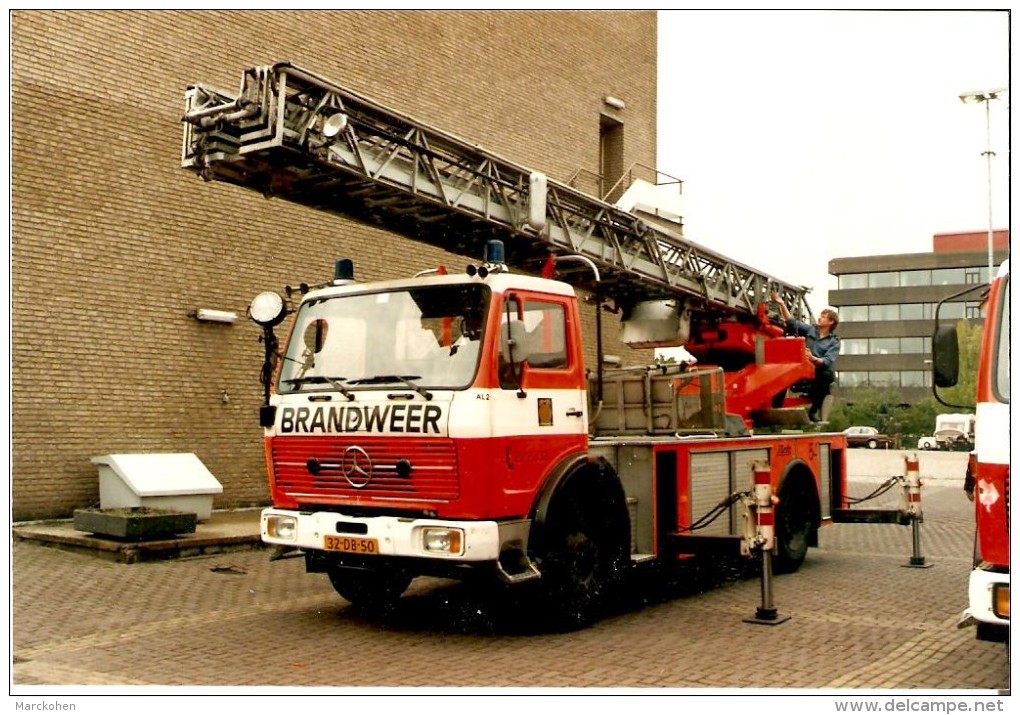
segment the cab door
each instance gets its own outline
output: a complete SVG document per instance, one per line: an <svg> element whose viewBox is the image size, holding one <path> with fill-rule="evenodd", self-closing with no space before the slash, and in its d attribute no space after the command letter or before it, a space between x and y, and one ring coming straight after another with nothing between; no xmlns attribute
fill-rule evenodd
<svg viewBox="0 0 1020 715"><path fill-rule="evenodd" d="M507 489L530 493L562 458L587 450L588 421L586 389L576 302L570 297L518 291L505 294L501 311L498 356L498 409L494 410L495 428L505 435L505 454L508 470Z"/></svg>

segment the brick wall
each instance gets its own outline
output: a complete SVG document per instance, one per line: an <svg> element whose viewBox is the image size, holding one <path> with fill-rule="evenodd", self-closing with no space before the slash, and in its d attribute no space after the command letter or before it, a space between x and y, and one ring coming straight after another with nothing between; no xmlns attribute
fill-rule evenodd
<svg viewBox="0 0 1020 715"><path fill-rule="evenodd" d="M467 261L364 226L221 184L207 184L180 167L184 89L196 81L236 92L244 68L287 60L402 112L471 140L504 157L562 180L580 168L598 171L600 100L609 93L627 102L625 164L655 162L656 21L654 12L436 11L13 11L11 28L12 149L12 441L13 517L17 520L69 516L73 509L98 503L98 478L90 457L113 452L194 451L225 487L214 508L265 504L268 496L257 415L261 399L259 330L243 320L232 326L200 324L187 314L201 306L243 314L250 297L259 291L329 277L336 256L353 257L361 280L400 276L440 263L458 267Z"/></svg>
<svg viewBox="0 0 1020 715"><path fill-rule="evenodd" d="M987 251L988 241L988 231L980 232L946 233L933 235L933 252L938 253ZM992 234L993 252L1007 251L1009 247L1009 230L993 230Z"/></svg>

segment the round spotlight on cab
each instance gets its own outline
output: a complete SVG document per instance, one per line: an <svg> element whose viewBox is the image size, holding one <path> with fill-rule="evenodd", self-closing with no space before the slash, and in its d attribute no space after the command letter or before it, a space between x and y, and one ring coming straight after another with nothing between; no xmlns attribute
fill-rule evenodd
<svg viewBox="0 0 1020 715"><path fill-rule="evenodd" d="M253 299L248 309L248 315L255 322L265 328L271 328L281 323L286 314L286 308L283 298L275 292L268 291L259 294Z"/></svg>

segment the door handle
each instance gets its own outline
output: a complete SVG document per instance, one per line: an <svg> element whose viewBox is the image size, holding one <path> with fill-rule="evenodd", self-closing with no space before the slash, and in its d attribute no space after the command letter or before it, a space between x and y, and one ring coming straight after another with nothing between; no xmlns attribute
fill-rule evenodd
<svg viewBox="0 0 1020 715"><path fill-rule="evenodd" d="M566 416L571 417L582 417L584 412L575 408L571 408L566 412Z"/></svg>

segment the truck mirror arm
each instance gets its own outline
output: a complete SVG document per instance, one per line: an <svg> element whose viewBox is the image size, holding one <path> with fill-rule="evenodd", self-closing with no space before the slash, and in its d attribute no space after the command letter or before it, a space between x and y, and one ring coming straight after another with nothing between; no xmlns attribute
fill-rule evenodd
<svg viewBox="0 0 1020 715"><path fill-rule="evenodd" d="M272 378L275 371L279 356L278 351L278 340L272 326L263 326L263 335L258 339L264 344L265 350L264 359L260 374L260 382L264 388L264 405L269 405L271 389Z"/></svg>
<svg viewBox="0 0 1020 715"><path fill-rule="evenodd" d="M517 388L517 397L521 399L526 398L527 394L522 385L523 369L523 362L516 359L514 349L518 342L513 330L515 317L511 314L510 303L514 301L508 299L505 303L507 360L509 364L509 370L510 374L513 378Z"/></svg>

